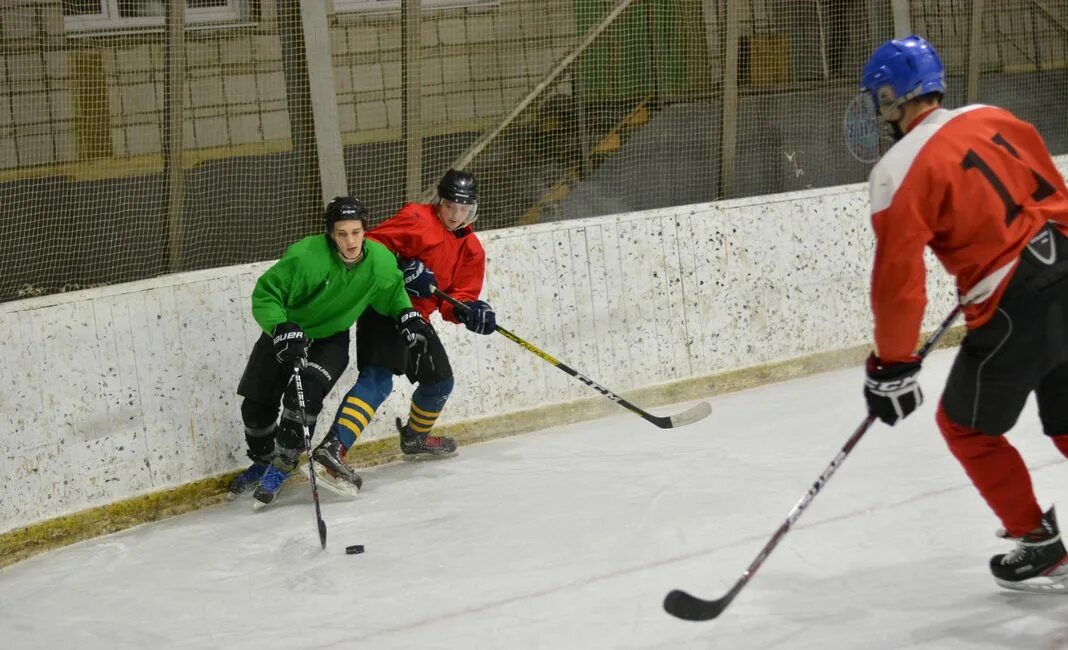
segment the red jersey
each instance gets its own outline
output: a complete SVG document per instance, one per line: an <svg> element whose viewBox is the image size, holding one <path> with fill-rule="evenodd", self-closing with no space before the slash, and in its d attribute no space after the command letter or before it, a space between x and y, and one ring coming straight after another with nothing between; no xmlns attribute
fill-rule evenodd
<svg viewBox="0 0 1068 650"><path fill-rule="evenodd" d="M367 236L385 246L402 259L417 258L434 273L440 290L463 302L479 299L482 287L485 267L485 251L470 226L448 231L437 216L433 205L410 203L401 208L398 213L370 230ZM434 298L420 298L412 297L413 306L427 319L437 309L445 320L460 323L450 303Z"/></svg>
<svg viewBox="0 0 1068 650"><path fill-rule="evenodd" d="M993 315L1026 244L1049 221L1068 235L1068 190L1036 129L1003 109L973 104L956 110L936 109L919 118L912 129L876 164L869 178L872 220L876 241L871 293L877 355L886 362L909 360L918 341L926 301L923 250L928 245L946 270L955 278L968 328L979 327Z"/></svg>

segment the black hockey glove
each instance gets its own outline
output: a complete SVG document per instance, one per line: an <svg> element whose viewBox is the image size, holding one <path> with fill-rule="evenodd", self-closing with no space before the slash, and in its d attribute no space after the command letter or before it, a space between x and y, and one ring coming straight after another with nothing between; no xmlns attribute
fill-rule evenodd
<svg viewBox="0 0 1068 650"><path fill-rule="evenodd" d="M485 302L481 300L477 300L466 303L467 310L460 310L459 316L469 330L476 333L486 335L492 334L496 329L495 311Z"/></svg>
<svg viewBox="0 0 1068 650"><path fill-rule="evenodd" d="M300 326L294 323L288 322L275 326L273 333L273 343L277 360L284 365L290 365L306 359L310 342L305 333Z"/></svg>
<svg viewBox="0 0 1068 650"><path fill-rule="evenodd" d="M425 352L427 345L427 340L431 330L430 326L417 310L411 309L401 313L398 319L398 330L410 351L419 354Z"/></svg>
<svg viewBox="0 0 1068 650"><path fill-rule="evenodd" d="M923 403L923 394L916 377L921 368L920 360L905 362L884 363L872 353L868 358L866 365L867 375L864 388L864 395L867 402L869 414L892 426L909 415Z"/></svg>
<svg viewBox="0 0 1068 650"><path fill-rule="evenodd" d="M434 273L420 261L417 259L402 260L402 268L404 279L405 288L409 294L415 297L426 298L433 296L433 289L437 283Z"/></svg>

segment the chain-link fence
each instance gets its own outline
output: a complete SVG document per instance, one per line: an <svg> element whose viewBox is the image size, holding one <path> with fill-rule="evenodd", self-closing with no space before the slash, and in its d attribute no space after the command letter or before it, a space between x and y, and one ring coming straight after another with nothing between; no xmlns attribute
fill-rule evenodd
<svg viewBox="0 0 1068 650"><path fill-rule="evenodd" d="M376 221L426 194L449 165L467 168L481 179L480 230L863 181L870 168L847 155L842 143L842 114L854 94L859 68L874 45L895 34L920 33L938 46L949 71L949 106L974 101L1001 105L1037 125L1054 153L1068 153L1068 0L738 0L184 0L8 0L0 12L0 301L190 270L272 259L289 243L318 228L323 199L346 191L367 201Z"/></svg>

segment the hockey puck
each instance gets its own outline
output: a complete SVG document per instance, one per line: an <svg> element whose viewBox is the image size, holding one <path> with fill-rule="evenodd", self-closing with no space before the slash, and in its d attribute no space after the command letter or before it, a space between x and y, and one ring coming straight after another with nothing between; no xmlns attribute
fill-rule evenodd
<svg viewBox="0 0 1068 650"><path fill-rule="evenodd" d="M346 547L346 554L353 555L360 554L364 552L364 545L352 545Z"/></svg>

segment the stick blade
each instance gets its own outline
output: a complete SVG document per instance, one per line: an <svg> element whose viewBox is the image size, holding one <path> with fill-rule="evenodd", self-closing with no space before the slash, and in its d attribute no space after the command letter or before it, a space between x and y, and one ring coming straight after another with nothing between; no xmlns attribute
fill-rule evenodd
<svg viewBox="0 0 1068 650"><path fill-rule="evenodd" d="M711 406L706 402L702 402L684 412L669 418L671 428L679 427L689 425L708 417L712 411Z"/></svg>
<svg viewBox="0 0 1068 650"><path fill-rule="evenodd" d="M697 621L703 621L716 618L726 607L730 601L726 599L708 601L698 598L682 590L672 590L665 598L663 605L666 612L682 620Z"/></svg>
<svg viewBox="0 0 1068 650"><path fill-rule="evenodd" d="M318 528L321 545L322 550L326 550L327 541L327 529L326 524L324 520L320 518L318 521Z"/></svg>

